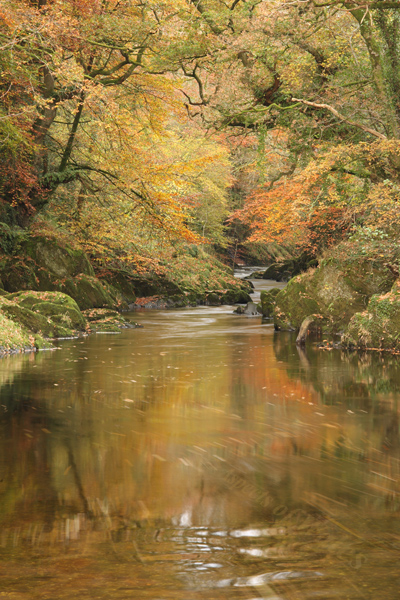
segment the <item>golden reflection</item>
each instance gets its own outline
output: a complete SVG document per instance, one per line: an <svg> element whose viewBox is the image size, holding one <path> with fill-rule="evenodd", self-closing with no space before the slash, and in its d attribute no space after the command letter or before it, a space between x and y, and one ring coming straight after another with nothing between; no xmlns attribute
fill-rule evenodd
<svg viewBox="0 0 400 600"><path fill-rule="evenodd" d="M343 567L343 556L363 562L365 552L391 555L397 539L391 522L399 509L398 366L391 359L384 361L310 350L299 353L289 339L257 326L248 333L235 317L224 317L224 329L217 323L195 336L185 335L192 322L175 324L181 335L166 337L160 312L152 328L128 331L118 336L100 336L63 343L63 350L8 358L0 363L1 398L0 523L0 550L8 560L15 549L32 560L36 552L48 552L59 561L51 566L52 577L57 570L57 580L73 566L72 556L64 563L62 552L71 547L87 580L80 584L99 590L94 581L102 581L101 567L90 558L96 556L115 583L118 572L126 583L129 579L127 572L115 566L131 561L139 566L133 588L142 589L146 568L157 561L177 561L174 573L191 570L192 584L203 570L214 581L248 581L248 569L261 562L273 572L309 572ZM238 566L240 572L218 576L218 563ZM315 549L301 546L310 534L317 540ZM384 547L377 545L370 523L374 522ZM174 584L176 599L189 583ZM307 576L303 576L305 588L317 584ZM385 371L384 385L374 377ZM72 589L67 586L59 597L67 597ZM161 594L147 597L167 598L164 587ZM198 558L211 552L208 562ZM173 322L173 313L168 313L169 325Z"/></svg>

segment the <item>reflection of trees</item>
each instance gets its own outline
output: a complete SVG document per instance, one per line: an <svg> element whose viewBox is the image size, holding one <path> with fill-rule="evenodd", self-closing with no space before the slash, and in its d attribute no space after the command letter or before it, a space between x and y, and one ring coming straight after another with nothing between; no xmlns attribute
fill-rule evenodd
<svg viewBox="0 0 400 600"><path fill-rule="evenodd" d="M241 334L239 342L230 332L214 349L206 336L195 344L191 339L186 355L179 346L159 359L152 352L126 355L126 348L117 349L107 364L104 349L84 356L79 345L70 352L39 355L36 370L22 362L11 387L6 381L1 398L7 410L0 419L2 453L7 459L2 468L7 496L3 493L0 499L5 531L39 532L44 542L54 536L61 541L86 540L90 549L99 547L99 539L114 556L146 564L153 544L163 544L172 530L184 540L181 552L188 551L193 528L205 527L211 548L213 531L226 530L227 548L235 538L228 532L257 523L291 526L289 514L309 520L307 536L322 523L321 532L332 526L325 516L336 507L336 520L352 528L346 516L347 505L373 516L388 509L397 511L399 468L392 457L398 446L398 424L394 393L385 406L374 388L374 368L383 375L385 363L333 352L327 353L308 348L300 354L288 335L274 334L274 347L266 336ZM346 410L358 407L369 412L348 416ZM329 411L315 405L319 392L322 403L331 404ZM329 539L336 541L343 532L338 529ZM316 409L327 416L315 416ZM200 354L199 369L194 372ZM321 552L328 551L321 542Z"/></svg>
<svg viewBox="0 0 400 600"><path fill-rule="evenodd" d="M397 356L381 353L344 352L337 350L328 351L309 345L299 354L295 344L295 339L293 335L279 332L274 337L274 347L276 359L285 363L288 375L293 379L298 379L311 384L320 395L321 403L331 405L337 403L347 402L351 408L382 410L376 401L380 394L394 394L400 392L400 362Z"/></svg>

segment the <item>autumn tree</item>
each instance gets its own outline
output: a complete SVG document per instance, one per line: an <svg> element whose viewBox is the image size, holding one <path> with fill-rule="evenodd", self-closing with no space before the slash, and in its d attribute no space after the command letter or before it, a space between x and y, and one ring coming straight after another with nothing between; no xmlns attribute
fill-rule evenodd
<svg viewBox="0 0 400 600"><path fill-rule="evenodd" d="M182 44L182 31L188 24L187 5L183 2L145 3L134 1L125 2L97 0L28 1L16 0L12 2L1 2L1 37L8 67L8 81L4 82L2 103L4 139L7 143L7 128L13 128L13 148L3 150L11 158L7 163L19 183L10 187L4 172L2 189L3 203L16 208L19 224L26 224L33 215L48 205L57 190L72 183L79 187L78 213L87 196L112 194L130 200L132 210L146 208L151 220L191 237L186 225L186 212L176 199L177 195L161 189L160 180L173 180L174 167L157 155L158 140L168 137L167 127L171 118L181 119L173 77L188 53L202 52L200 41L195 48ZM175 168L178 180L182 166ZM22 193L21 180L27 180Z"/></svg>
<svg viewBox="0 0 400 600"><path fill-rule="evenodd" d="M395 2L348 3L335 1L234 3L223 8L205 0L197 8L205 26L214 37L219 54L193 61L191 70L185 65L185 74L192 77L193 84L190 91L184 90L189 111L194 115L200 112L204 123L247 135L252 132L259 138L258 152L262 151L264 160L258 161L259 190L250 193L248 207L236 214L253 228L255 237L262 240L275 239L280 228L281 239L308 239L310 247L319 248L348 233L355 223L361 225L373 221L379 197L385 209L380 212L381 218L391 202L393 215L397 201L398 161L398 108L399 4ZM334 235L327 237L320 225L326 220L330 221Z"/></svg>

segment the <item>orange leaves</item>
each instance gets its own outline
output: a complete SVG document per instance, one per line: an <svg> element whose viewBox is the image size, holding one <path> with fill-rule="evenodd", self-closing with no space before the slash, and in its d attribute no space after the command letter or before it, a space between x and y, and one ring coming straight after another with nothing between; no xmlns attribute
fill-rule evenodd
<svg viewBox="0 0 400 600"><path fill-rule="evenodd" d="M294 208L302 193L300 182L292 180L283 182L271 189L261 188L250 195L244 208L235 212L231 218L236 218L249 225L251 232L248 242L275 242L283 244L296 244L303 234L301 221L298 211Z"/></svg>
<svg viewBox="0 0 400 600"><path fill-rule="evenodd" d="M248 197L245 207L233 214L232 219L236 218L249 226L251 231L248 242L260 242L267 243L274 242L287 246L296 247L300 251L305 251L313 255L335 243L344 236L348 229L348 222L346 211L340 206L336 206L330 202L325 203L316 201L321 194L321 182L314 177L311 181L302 174L292 179L286 180L271 188L261 188Z"/></svg>

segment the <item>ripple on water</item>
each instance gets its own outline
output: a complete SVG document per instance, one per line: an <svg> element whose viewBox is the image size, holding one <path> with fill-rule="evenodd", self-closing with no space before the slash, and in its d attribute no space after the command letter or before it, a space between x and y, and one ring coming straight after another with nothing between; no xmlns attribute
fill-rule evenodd
<svg viewBox="0 0 400 600"><path fill-rule="evenodd" d="M230 579L225 579L220 581L215 584L216 587L258 587L270 583L278 581L286 581L296 579L307 579L319 577L323 577L322 572L312 571L284 571L280 572L264 573L259 575L247 577L241 577Z"/></svg>

